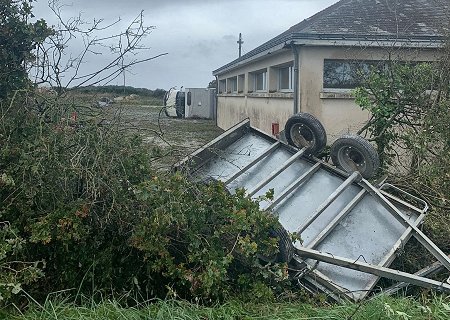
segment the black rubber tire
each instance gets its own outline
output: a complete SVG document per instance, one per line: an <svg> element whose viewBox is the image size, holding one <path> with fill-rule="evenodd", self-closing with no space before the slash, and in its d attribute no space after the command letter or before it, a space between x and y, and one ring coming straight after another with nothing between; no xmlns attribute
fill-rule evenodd
<svg viewBox="0 0 450 320"><path fill-rule="evenodd" d="M374 176L379 168L380 163L378 154L374 147L365 139L359 136L347 134L349 135L344 135L335 141L331 147L330 154L333 164L337 167L349 173L356 171L359 171L365 179L369 179Z"/></svg>
<svg viewBox="0 0 450 320"><path fill-rule="evenodd" d="M294 246L290 237L288 233L280 223L279 225L275 226L271 231L271 233L279 239L278 243L278 247L279 251L276 258L276 262L284 263L288 263L292 260L294 253Z"/></svg>
<svg viewBox="0 0 450 320"><path fill-rule="evenodd" d="M182 109L177 107L176 110L177 118L184 118L184 112L180 110Z"/></svg>
<svg viewBox="0 0 450 320"><path fill-rule="evenodd" d="M308 153L312 155L318 155L322 149L326 146L327 140L326 131L320 121L310 114L306 113L298 113L289 118L285 126L285 134L288 144L300 149L300 148L307 147Z"/></svg>
<svg viewBox="0 0 450 320"><path fill-rule="evenodd" d="M185 92L181 92L181 91L177 93L176 98L176 104L175 109L176 107L176 113L178 118L184 118L185 116Z"/></svg>

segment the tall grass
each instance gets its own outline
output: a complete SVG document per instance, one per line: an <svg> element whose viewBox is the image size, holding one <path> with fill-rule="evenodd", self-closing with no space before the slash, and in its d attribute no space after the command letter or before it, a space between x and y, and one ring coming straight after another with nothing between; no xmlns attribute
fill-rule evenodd
<svg viewBox="0 0 450 320"><path fill-rule="evenodd" d="M438 296L424 304L410 298L395 298L380 296L375 299L357 304L350 304L318 307L310 304L284 303L263 304L243 303L237 301L211 307L207 307L180 301L159 301L134 308L123 308L117 301L104 301L98 304L92 302L84 307L74 306L66 301L49 300L42 306L35 305L24 314L3 314L4 319L25 320L64 320L69 319L74 320L95 319L102 320L121 319L130 320L153 319L157 320L178 319L201 320L235 320L257 319L261 320L340 319L397 319L401 320L412 319L429 319L446 320L450 319L450 297Z"/></svg>

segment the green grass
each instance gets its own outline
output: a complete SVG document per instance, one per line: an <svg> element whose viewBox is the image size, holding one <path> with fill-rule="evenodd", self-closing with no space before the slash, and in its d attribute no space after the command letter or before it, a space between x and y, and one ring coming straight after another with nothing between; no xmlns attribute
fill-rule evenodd
<svg viewBox="0 0 450 320"><path fill-rule="evenodd" d="M393 298L381 296L375 299L357 304L335 305L317 307L313 305L296 303L248 304L237 302L232 302L212 307L206 307L179 301L160 301L133 308L123 308L115 301L105 301L99 304L92 303L84 307L76 307L66 302L47 301L43 306L35 306L23 314L4 314L4 319L29 320L48 319L52 320L63 319L71 319L75 320L94 319L108 320L113 319L157 319L222 320L234 319L239 320L252 319L267 320L319 319L425 319L450 320L450 298L438 296L424 305L410 298Z"/></svg>

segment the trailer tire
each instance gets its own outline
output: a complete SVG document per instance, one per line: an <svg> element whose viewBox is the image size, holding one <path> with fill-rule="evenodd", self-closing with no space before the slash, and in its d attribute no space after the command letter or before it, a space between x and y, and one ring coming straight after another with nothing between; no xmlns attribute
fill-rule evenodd
<svg viewBox="0 0 450 320"><path fill-rule="evenodd" d="M320 121L310 114L306 113L298 113L288 119L285 126L285 134L288 144L298 148L307 147L307 151L312 155L316 155L326 146L327 138L326 131Z"/></svg>
<svg viewBox="0 0 450 320"><path fill-rule="evenodd" d="M330 152L331 160L335 166L349 173L356 171L359 171L365 179L369 179L374 176L379 168L380 163L378 154L374 147L365 139L357 135L344 135L339 138L332 144Z"/></svg>
<svg viewBox="0 0 450 320"><path fill-rule="evenodd" d="M292 260L294 253L294 247L291 239L288 233L281 224L278 223L276 226L272 227L269 232L269 236L278 238L278 248L279 252L275 255L270 257L264 256L260 256L260 259L267 262L288 263Z"/></svg>
<svg viewBox="0 0 450 320"><path fill-rule="evenodd" d="M277 263L278 262L284 263L288 263L292 260L294 253L294 247L291 239L288 233L285 229L280 223L278 226L274 227L272 231L274 235L278 237L279 241L278 244L279 252L276 258Z"/></svg>

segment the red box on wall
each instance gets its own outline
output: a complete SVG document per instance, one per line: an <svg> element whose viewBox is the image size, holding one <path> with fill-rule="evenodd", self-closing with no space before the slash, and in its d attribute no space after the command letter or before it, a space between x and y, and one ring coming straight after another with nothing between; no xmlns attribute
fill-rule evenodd
<svg viewBox="0 0 450 320"><path fill-rule="evenodd" d="M272 135L274 136L278 136L280 132L279 129L279 123L272 123Z"/></svg>

